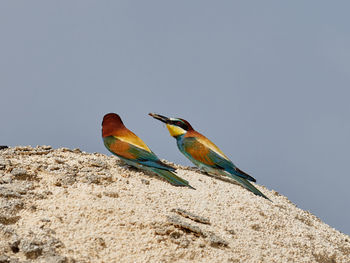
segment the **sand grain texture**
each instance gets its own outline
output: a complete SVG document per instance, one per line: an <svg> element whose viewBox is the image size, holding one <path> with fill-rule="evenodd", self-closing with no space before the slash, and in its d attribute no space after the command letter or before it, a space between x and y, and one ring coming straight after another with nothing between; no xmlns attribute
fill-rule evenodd
<svg viewBox="0 0 350 263"><path fill-rule="evenodd" d="M190 182L197 190L173 186L158 177L127 167L115 157L96 153L92 154L66 148L54 149L48 146L39 146L34 148L27 146L0 150L0 262L216 262L350 262L350 237L332 228L307 211L299 209L285 197L258 184L259 189L274 202L256 196L241 187L230 182L207 176L191 168L177 166L179 175Z"/></svg>

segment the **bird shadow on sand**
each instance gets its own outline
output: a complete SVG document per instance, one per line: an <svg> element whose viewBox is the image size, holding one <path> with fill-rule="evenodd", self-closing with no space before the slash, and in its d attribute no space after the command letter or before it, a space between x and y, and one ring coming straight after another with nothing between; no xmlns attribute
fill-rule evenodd
<svg viewBox="0 0 350 263"><path fill-rule="evenodd" d="M206 172L202 171L196 167L189 167L185 170L193 171L215 179L218 180L228 183L236 185L241 186L240 184L236 182L232 179L231 178L218 175L210 174ZM137 172L141 172L145 174L148 177L154 178L165 182L170 184L171 185L167 180L161 177L155 173L145 170L143 170L127 164L125 163L119 163L122 167L127 169L131 171ZM183 186L178 186L181 187Z"/></svg>
<svg viewBox="0 0 350 263"><path fill-rule="evenodd" d="M126 164L120 164L122 167L134 172L139 172L144 173L147 177L154 178L161 181L165 182L172 186L179 187L188 187L185 185L173 185L168 181L160 176L153 172L137 168L133 166ZM194 189L195 191L195 188Z"/></svg>
<svg viewBox="0 0 350 263"><path fill-rule="evenodd" d="M210 174L201 170L196 167L189 167L187 170L193 171L204 175L224 182L229 183L236 185L241 186L241 185L232 179L231 178L218 175Z"/></svg>

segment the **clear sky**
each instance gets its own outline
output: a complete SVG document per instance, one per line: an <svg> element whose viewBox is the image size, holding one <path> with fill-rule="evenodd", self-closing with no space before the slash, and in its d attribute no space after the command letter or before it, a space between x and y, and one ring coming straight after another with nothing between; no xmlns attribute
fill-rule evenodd
<svg viewBox="0 0 350 263"><path fill-rule="evenodd" d="M285 195L300 207L310 211L335 228L350 235L349 185L350 143L350 1L344 1L88 1L33 1L0 1L0 111L1 117L0 144L12 146L21 145L51 145L55 147L77 147L85 151L108 153L101 140L101 122L104 114L110 112L119 113L127 127L140 136L159 157L185 165L192 165L178 150L174 139L170 137L164 125L148 116L149 111L172 117L181 117L189 121L193 127L213 141L241 168L256 178L258 182Z"/></svg>

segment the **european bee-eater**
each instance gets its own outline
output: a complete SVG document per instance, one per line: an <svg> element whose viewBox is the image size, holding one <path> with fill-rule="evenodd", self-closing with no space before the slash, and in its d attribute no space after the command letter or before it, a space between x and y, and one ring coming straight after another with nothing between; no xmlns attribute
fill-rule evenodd
<svg viewBox="0 0 350 263"><path fill-rule="evenodd" d="M102 124L102 135L105 147L113 154L117 156L127 164L137 168L153 172L170 182L172 184L178 186L187 186L194 189L187 181L179 177L174 172L176 169L162 162L141 139L128 129L124 125L119 115L113 113L109 113L104 116Z"/></svg>
<svg viewBox="0 0 350 263"><path fill-rule="evenodd" d="M150 116L165 123L169 131L170 135L176 139L179 150L193 163L201 170L210 174L229 176L241 185L255 194L269 199L248 181L257 182L254 178L238 168L232 162L216 145L203 135L193 129L189 122L183 119L177 118L170 118L160 115L152 113L149 113Z"/></svg>

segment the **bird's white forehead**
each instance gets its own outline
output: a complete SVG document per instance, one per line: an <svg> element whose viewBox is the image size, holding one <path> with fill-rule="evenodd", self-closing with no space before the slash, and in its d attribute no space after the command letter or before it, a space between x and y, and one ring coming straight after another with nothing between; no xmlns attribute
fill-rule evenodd
<svg viewBox="0 0 350 263"><path fill-rule="evenodd" d="M169 119L173 121L178 120L177 118L171 118Z"/></svg>

